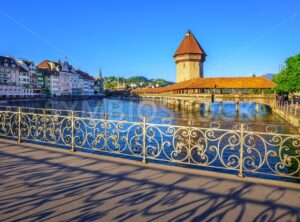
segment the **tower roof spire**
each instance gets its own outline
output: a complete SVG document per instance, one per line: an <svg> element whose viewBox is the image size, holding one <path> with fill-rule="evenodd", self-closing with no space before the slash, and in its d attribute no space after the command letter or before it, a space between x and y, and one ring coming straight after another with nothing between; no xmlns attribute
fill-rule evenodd
<svg viewBox="0 0 300 222"><path fill-rule="evenodd" d="M189 29L187 33L186 33L184 38L177 49L174 55L174 57L179 55L188 54L199 54L205 57L206 55L205 51L203 49L194 36L190 30Z"/></svg>

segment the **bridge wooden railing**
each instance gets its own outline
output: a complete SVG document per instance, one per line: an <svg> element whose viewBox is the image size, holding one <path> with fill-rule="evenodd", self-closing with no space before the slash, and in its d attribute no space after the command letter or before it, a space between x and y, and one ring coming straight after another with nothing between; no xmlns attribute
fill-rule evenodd
<svg viewBox="0 0 300 222"><path fill-rule="evenodd" d="M161 93L163 94L139 94L138 96L142 98L151 98L171 100L177 100L175 99L189 101L200 103L222 102L224 101L241 102L254 102L271 106L271 107L275 106L276 100L276 96L273 94L165 94Z"/></svg>

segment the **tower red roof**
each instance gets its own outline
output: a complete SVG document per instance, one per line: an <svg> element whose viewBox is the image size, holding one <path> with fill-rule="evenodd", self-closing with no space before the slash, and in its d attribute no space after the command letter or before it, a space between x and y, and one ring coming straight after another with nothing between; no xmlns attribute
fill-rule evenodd
<svg viewBox="0 0 300 222"><path fill-rule="evenodd" d="M181 43L177 49L174 55L174 57L179 55L188 54L201 54L204 58L206 55L206 53L205 52L194 36L191 31L188 31L185 36Z"/></svg>

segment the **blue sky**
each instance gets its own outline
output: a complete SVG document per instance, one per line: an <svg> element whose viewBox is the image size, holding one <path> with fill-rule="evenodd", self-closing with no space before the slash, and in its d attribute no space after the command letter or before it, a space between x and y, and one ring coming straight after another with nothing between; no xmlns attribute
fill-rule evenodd
<svg viewBox="0 0 300 222"><path fill-rule="evenodd" d="M204 0L192 0L186 1L178 0L88 0L84 1L60 0L29 0L23 1L9 0L0 0L0 55L11 55L17 58L25 58L32 59L37 63L44 59L56 60L63 59L67 56L70 63L96 76L100 65L105 76L116 75L128 77L134 75L144 75L150 78L162 78L175 81L175 64L172 56L187 30L190 28L208 55L205 64L204 71L206 77L223 76L248 76L254 73L259 75L268 72L277 73L279 67L287 57L300 52L300 0L294 0Z"/></svg>

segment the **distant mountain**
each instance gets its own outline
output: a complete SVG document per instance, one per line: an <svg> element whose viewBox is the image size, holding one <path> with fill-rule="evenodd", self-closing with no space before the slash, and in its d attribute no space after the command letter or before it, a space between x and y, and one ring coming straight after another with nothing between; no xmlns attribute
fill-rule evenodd
<svg viewBox="0 0 300 222"><path fill-rule="evenodd" d="M272 80L275 75L276 74L269 73L267 73L261 76L264 77L270 80Z"/></svg>
<svg viewBox="0 0 300 222"><path fill-rule="evenodd" d="M133 83L148 82L149 81L146 77L142 76L135 76L131 77L125 80L128 81L126 82Z"/></svg>

